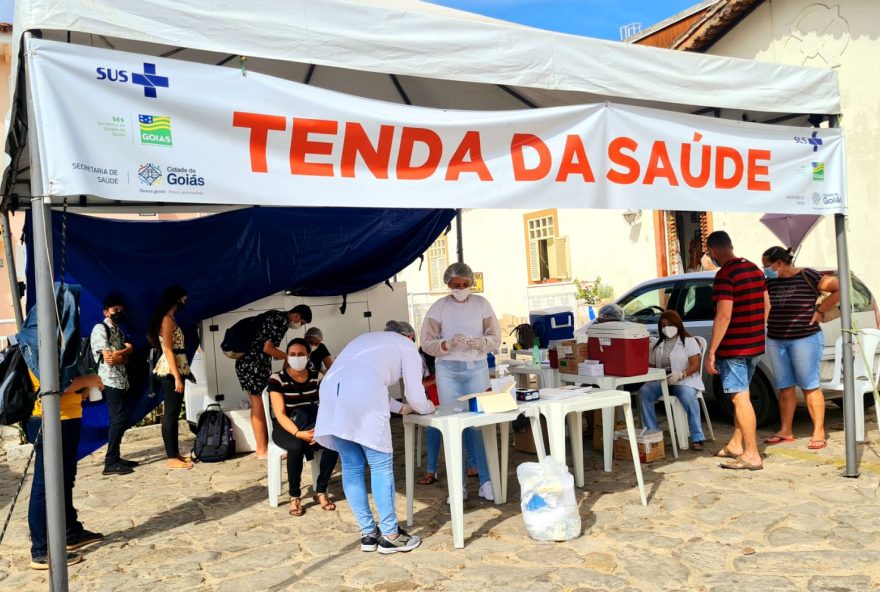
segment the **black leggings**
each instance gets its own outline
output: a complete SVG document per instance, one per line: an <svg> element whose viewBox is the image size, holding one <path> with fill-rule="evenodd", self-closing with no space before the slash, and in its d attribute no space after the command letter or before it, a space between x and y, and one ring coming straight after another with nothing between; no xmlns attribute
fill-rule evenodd
<svg viewBox="0 0 880 592"><path fill-rule="evenodd" d="M324 448L318 445L312 447L305 441L296 437L281 427L278 423L274 423L272 433L273 442L280 447L288 451L287 460L288 477L291 497L301 497L301 491L300 487L304 456L310 447L313 452L322 451L319 466L319 472L317 483L313 485L315 493L326 493L330 479L337 463L338 455L336 451Z"/></svg>
<svg viewBox="0 0 880 592"><path fill-rule="evenodd" d="M175 381L173 375L161 376L160 378L164 400L164 413L162 421L162 434L166 455L168 459L175 459L179 457L178 433L179 417L182 406L184 394L175 392Z"/></svg>

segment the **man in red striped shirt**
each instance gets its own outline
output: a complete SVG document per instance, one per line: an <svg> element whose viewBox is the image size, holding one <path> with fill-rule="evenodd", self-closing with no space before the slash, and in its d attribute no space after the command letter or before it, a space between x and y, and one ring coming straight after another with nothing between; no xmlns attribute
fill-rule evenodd
<svg viewBox="0 0 880 592"><path fill-rule="evenodd" d="M750 261L736 256L729 235L723 231L716 231L707 236L707 248L714 263L720 267L715 277L713 295L716 309L711 338L706 354L705 364L708 374L720 374L724 395L731 397L734 407L735 429L729 443L715 455L733 460L720 464L722 468L742 470L761 470L763 466L757 447L756 418L750 399L749 384L754 374L758 358L764 351L766 314L769 310L763 271Z"/></svg>

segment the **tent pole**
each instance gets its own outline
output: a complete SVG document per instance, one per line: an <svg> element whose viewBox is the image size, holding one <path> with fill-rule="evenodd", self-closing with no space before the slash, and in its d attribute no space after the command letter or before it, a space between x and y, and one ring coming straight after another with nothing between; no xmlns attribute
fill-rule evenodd
<svg viewBox="0 0 880 592"><path fill-rule="evenodd" d="M835 214L835 228L840 298L842 349L842 375L844 390L844 415L845 455L846 463L844 477L855 478L859 477L856 436L856 423L855 404L864 405L861 394L857 403L854 385L854 367L852 323L851 277L846 236L847 217L843 214ZM838 116L832 115L829 119L829 127L838 128Z"/></svg>
<svg viewBox="0 0 880 592"><path fill-rule="evenodd" d="M40 162L29 65L31 57L27 55L24 63L27 80L28 146L31 164L31 209L33 217L32 234L36 285L35 290L37 312L39 320L38 327L40 392L42 411L42 433L49 563L49 576L50 590L57 592L68 592L68 581L61 436L58 334L55 299L51 263L52 244L51 235L51 199L43 197L44 190ZM26 54L31 40L31 33L25 32Z"/></svg>
<svg viewBox="0 0 880 592"><path fill-rule="evenodd" d="M462 209L456 209L456 228L457 250L457 260L460 264L464 262L463 238L462 219Z"/></svg>
<svg viewBox="0 0 880 592"><path fill-rule="evenodd" d="M838 272L840 287L840 299L842 347L842 374L844 389L844 421L846 466L844 476L854 478L859 477L859 471L857 455L855 404L864 404L860 397L856 400L854 385L852 330L851 280L846 237L846 216L842 214L835 214L835 224L838 267Z"/></svg>
<svg viewBox="0 0 880 592"><path fill-rule="evenodd" d="M21 308L21 296L19 289L13 245L11 236L11 229L8 211L4 208L0 216L0 223L2 223L3 242L5 254L5 262L8 274L13 311L16 324L16 330L20 332L23 324L23 316Z"/></svg>

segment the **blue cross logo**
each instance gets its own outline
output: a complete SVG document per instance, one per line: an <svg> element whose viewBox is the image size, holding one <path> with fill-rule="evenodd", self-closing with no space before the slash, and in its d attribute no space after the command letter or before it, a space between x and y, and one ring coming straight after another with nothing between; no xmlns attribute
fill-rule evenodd
<svg viewBox="0 0 880 592"><path fill-rule="evenodd" d="M822 139L817 137L817 132L813 131L811 137L807 139L809 144L813 146L813 153L817 152L819 147L823 145Z"/></svg>
<svg viewBox="0 0 880 592"><path fill-rule="evenodd" d="M156 68L155 64L148 63L144 63L144 74L133 73L132 83L144 86L144 96L151 98L157 98L157 87L169 88L169 81L167 77L156 75ZM821 140L818 141L821 145Z"/></svg>

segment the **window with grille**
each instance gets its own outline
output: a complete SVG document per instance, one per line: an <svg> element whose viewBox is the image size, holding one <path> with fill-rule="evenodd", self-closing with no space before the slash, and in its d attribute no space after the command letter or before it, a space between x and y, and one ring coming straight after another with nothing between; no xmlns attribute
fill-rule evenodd
<svg viewBox="0 0 880 592"><path fill-rule="evenodd" d="M528 264L529 283L540 283L550 281L568 280L571 276L570 269L570 261L567 237L558 236L558 218L556 209L551 209L524 215L525 230Z"/></svg>
<svg viewBox="0 0 880 592"><path fill-rule="evenodd" d="M437 238L435 242L430 246L427 252L427 265L429 276L429 287L431 291L441 291L445 289L445 285L443 281L443 276L449 264L448 259L448 245L447 236L444 234Z"/></svg>

